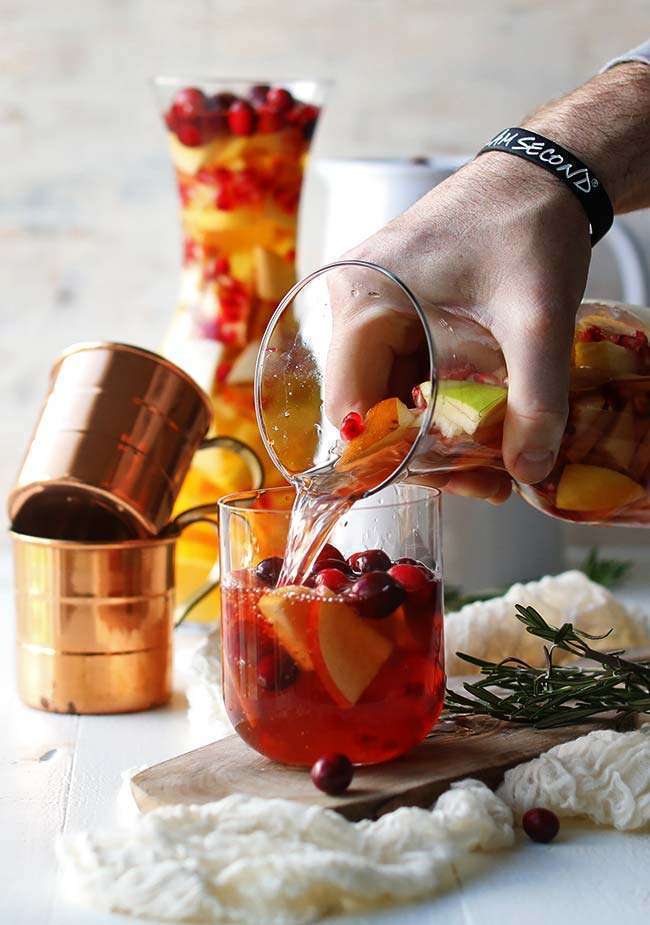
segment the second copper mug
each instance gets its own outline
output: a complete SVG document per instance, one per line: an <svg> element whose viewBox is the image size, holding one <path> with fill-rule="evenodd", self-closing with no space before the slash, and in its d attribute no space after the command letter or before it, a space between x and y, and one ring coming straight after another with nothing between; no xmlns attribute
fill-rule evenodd
<svg viewBox="0 0 650 925"><path fill-rule="evenodd" d="M175 545L184 527L202 521L216 525L216 503L190 509L174 519L160 536L122 542L79 542L22 535L12 530L15 581L17 682L20 698L29 706L53 712L109 714L144 710L167 703L171 694L172 631L215 585L209 581L185 600L176 603L175 584Z"/></svg>
<svg viewBox="0 0 650 925"><path fill-rule="evenodd" d="M230 437L214 437L205 442L212 415L210 400L189 375L163 357L144 349L124 344L103 342L72 346L58 358L51 371L49 389L15 485L7 502L12 527L17 533L56 539L117 541L157 535L167 523L194 454L200 447L220 445L241 455L250 469L254 486L260 487L264 472L256 455L246 446Z"/></svg>

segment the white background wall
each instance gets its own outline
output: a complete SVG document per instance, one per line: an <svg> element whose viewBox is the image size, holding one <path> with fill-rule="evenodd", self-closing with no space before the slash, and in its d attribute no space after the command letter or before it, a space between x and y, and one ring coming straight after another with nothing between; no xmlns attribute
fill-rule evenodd
<svg viewBox="0 0 650 925"><path fill-rule="evenodd" d="M496 129L512 123L541 102L583 81L611 56L643 40L649 30L648 0L339 0L272 0L42 0L0 0L0 148L2 155L0 197L0 494L6 492L25 444L53 356L71 341L109 337L156 347L174 304L179 249L172 178L149 78L158 72L239 75L316 75L335 78L337 85L317 143L317 154L402 155L473 151ZM650 256L650 217L640 215L626 221L643 236ZM306 201L306 219L319 222L318 201L314 192Z"/></svg>

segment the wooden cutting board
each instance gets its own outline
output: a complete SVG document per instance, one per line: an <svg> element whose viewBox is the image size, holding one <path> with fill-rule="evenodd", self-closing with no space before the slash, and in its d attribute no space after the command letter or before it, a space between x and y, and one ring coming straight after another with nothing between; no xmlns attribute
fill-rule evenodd
<svg viewBox="0 0 650 925"><path fill-rule="evenodd" d="M285 798L336 810L348 819L375 818L398 807L407 805L428 806L454 781L468 777L477 778L494 787L500 782L506 770L555 746L600 728L623 728L614 718L551 730L537 730L487 717L464 717L440 723L420 746L404 757L383 765L357 769L350 789L342 796L330 797L314 788L307 771L280 765L257 754L234 735L144 770L132 778L132 791L140 810L147 811L168 804L200 804L214 801L234 793L271 798ZM624 728L631 728L635 723L630 720Z"/></svg>

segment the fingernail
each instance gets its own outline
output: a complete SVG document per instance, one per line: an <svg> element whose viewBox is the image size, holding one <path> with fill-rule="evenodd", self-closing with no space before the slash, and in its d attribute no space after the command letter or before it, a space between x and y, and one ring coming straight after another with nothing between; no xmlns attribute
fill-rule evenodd
<svg viewBox="0 0 650 925"><path fill-rule="evenodd" d="M526 483L534 483L539 481L546 476L552 464L554 457L554 452L539 450L541 451L528 451L520 454L517 459L514 467L516 478Z"/></svg>

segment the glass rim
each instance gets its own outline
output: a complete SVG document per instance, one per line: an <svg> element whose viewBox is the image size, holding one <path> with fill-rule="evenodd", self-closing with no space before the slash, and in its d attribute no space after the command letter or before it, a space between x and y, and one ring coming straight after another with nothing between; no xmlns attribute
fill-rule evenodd
<svg viewBox="0 0 650 925"><path fill-rule="evenodd" d="M413 457L422 436L428 432L432 420L437 388L437 357L434 339L419 300L408 286L392 271L373 262L353 259L343 259L326 264L308 274L296 283L284 296L273 313L264 331L256 359L254 381L254 401L257 424L265 449L275 466L286 479L293 484L297 483L299 474L289 472L280 460L272 443L269 441L262 413L262 378L260 374L263 364L263 359L272 336L283 313L300 292L314 280L334 269L349 266L356 266L379 272L399 287L409 300L422 326L429 356L430 366L429 380L432 388L432 399L422 417L418 434L399 466L388 476L375 486L363 492L358 498L365 498L377 493L394 482L408 469L408 465Z"/></svg>
<svg viewBox="0 0 650 925"><path fill-rule="evenodd" d="M288 76L284 77L268 75L264 77L211 75L206 73L182 74L177 75L169 74L152 75L149 81L159 88L174 87L181 85L190 86L197 84L222 84L254 86L258 84L283 85L310 84L315 88L325 88L332 87L335 83L335 79L324 77L314 77Z"/></svg>
<svg viewBox="0 0 650 925"><path fill-rule="evenodd" d="M218 500L219 510L224 509L229 512L246 513L252 513L256 515L271 514L283 514L291 517L292 508L272 508L253 509L237 503L253 499L262 494L267 495L273 493L292 491L292 487L273 486L268 488L243 490L229 493ZM396 508L401 508L432 501L439 509L442 496L442 490L429 485L405 482L398 484L400 488L410 491L419 491L423 493L424 497L406 499L399 499L386 503L379 502L359 508L352 507L346 514L356 511L384 511ZM388 487L395 487L391 483Z"/></svg>

